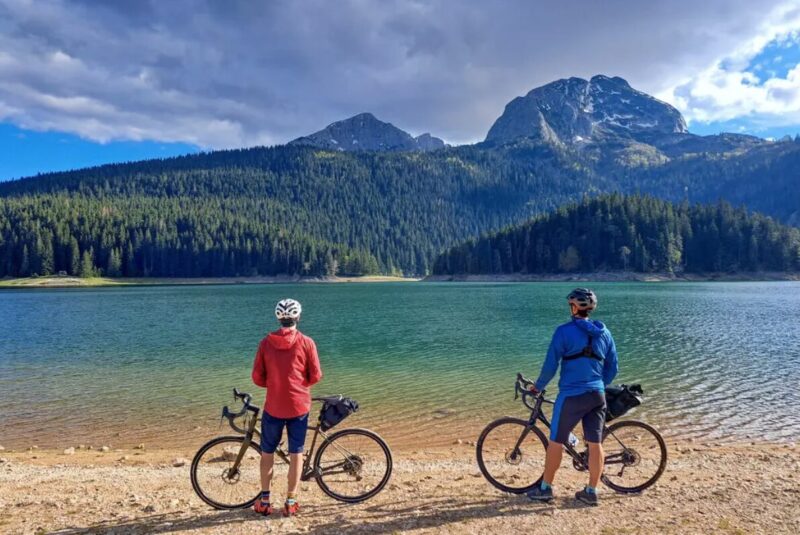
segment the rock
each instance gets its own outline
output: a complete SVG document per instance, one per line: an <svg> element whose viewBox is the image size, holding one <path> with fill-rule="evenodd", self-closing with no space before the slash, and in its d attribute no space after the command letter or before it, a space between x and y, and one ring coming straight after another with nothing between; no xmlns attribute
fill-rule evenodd
<svg viewBox="0 0 800 535"><path fill-rule="evenodd" d="M180 467L184 466L190 462L187 459L183 458L176 458L172 460L172 466L175 467Z"/></svg>
<svg viewBox="0 0 800 535"><path fill-rule="evenodd" d="M6 458L0 458L0 464L8 463L10 461Z"/></svg>
<svg viewBox="0 0 800 535"><path fill-rule="evenodd" d="M461 445L463 444L463 440L461 439L457 439L454 443L454 444Z"/></svg>
<svg viewBox="0 0 800 535"><path fill-rule="evenodd" d="M180 503L181 502L177 499L173 499L169 501L169 506L174 509L179 507Z"/></svg>
<svg viewBox="0 0 800 535"><path fill-rule="evenodd" d="M68 447L70 448L66 448L63 452L64 455L74 455L75 453L75 448L73 447Z"/></svg>
<svg viewBox="0 0 800 535"><path fill-rule="evenodd" d="M145 448L145 447L144 443L139 443L134 449L140 450L144 450Z"/></svg>
<svg viewBox="0 0 800 535"><path fill-rule="evenodd" d="M77 449L82 450L86 448L84 444L83 446L82 444L78 446Z"/></svg>
<svg viewBox="0 0 800 535"><path fill-rule="evenodd" d="M5 449L1 444L0 447L0 451L4 451Z"/></svg>
<svg viewBox="0 0 800 535"><path fill-rule="evenodd" d="M94 448L90 445L85 449L90 450L91 450Z"/></svg>
<svg viewBox="0 0 800 535"><path fill-rule="evenodd" d="M109 452L111 448L108 446L102 446L100 449L100 451L104 453Z"/></svg>
<svg viewBox="0 0 800 535"><path fill-rule="evenodd" d="M120 458L120 461L127 461L131 458L127 455L125 455Z"/></svg>
<svg viewBox="0 0 800 535"><path fill-rule="evenodd" d="M152 513L156 511L156 507L153 505L151 504L146 506L141 510L146 513Z"/></svg>

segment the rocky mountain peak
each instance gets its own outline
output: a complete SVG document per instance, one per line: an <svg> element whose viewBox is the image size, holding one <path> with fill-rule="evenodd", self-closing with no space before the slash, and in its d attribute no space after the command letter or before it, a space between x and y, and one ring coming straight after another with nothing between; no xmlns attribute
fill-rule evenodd
<svg viewBox="0 0 800 535"><path fill-rule="evenodd" d="M687 133L686 124L679 111L670 105L633 88L623 78L597 75L588 80L574 77L555 81L532 90L527 95L513 99L491 128L486 138L487 142L504 143L520 138L534 138L546 142L571 145L612 138L641 139L661 134Z"/></svg>
<svg viewBox="0 0 800 535"><path fill-rule="evenodd" d="M415 138L390 123L379 120L373 114L364 112L347 119L332 123L322 130L307 136L300 137L290 142L291 145L306 145L328 150L345 151L423 151L434 150L445 146L443 141L426 133Z"/></svg>

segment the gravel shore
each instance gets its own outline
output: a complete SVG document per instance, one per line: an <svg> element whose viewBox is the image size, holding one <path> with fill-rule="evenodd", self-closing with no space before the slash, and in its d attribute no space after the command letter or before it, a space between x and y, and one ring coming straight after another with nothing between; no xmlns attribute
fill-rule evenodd
<svg viewBox="0 0 800 535"><path fill-rule="evenodd" d="M193 452L136 449L101 451L0 451L0 532L12 534L144 533L245 533L260 532L289 533L521 533L526 532L578 534L587 533L800 533L800 451L794 444L723 446L690 444L670 445L668 469L656 486L640 495L617 495L603 488L600 508L586 508L571 498L586 476L571 469L565 461L556 481L556 500L552 505L532 504L523 497L504 494L491 487L478 472L473 449L467 443L435 451L396 451L393 477L385 490L373 499L358 505L342 505L324 496L314 483L302 483L302 515L292 519L259 517L248 510L227 512L211 510L194 495L189 480L189 466L179 459L191 459ZM281 473L273 495L282 501L285 484Z"/></svg>

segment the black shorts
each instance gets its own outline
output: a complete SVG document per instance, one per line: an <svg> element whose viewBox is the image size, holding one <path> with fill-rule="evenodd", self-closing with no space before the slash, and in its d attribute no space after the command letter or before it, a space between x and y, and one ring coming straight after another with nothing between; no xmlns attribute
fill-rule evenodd
<svg viewBox="0 0 800 535"><path fill-rule="evenodd" d="M566 443L570 434L579 421L582 422L585 442L598 443L602 441L603 428L605 423L606 405L604 392L598 391L592 391L580 395L565 397L558 396L555 404L551 426L550 440L562 444Z"/></svg>

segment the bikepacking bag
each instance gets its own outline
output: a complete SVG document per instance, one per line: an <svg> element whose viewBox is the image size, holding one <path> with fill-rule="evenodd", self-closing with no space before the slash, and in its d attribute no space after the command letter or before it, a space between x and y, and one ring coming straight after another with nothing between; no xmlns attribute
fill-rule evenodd
<svg viewBox="0 0 800 535"><path fill-rule="evenodd" d="M321 430L326 431L341 423L346 417L358 411L359 407L358 402L351 398L346 397L342 397L336 401L325 402L321 410L320 417L320 426Z"/></svg>
<svg viewBox="0 0 800 535"><path fill-rule="evenodd" d="M639 384L627 385L623 384L618 386L607 386L605 390L606 402L606 421L610 421L621 416L642 403L642 398L643 390Z"/></svg>

